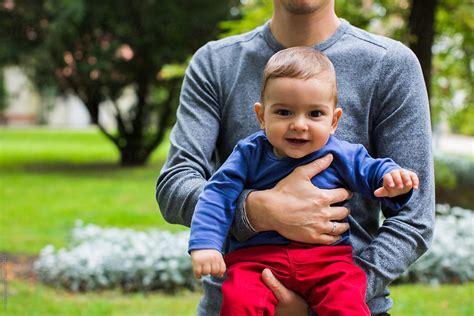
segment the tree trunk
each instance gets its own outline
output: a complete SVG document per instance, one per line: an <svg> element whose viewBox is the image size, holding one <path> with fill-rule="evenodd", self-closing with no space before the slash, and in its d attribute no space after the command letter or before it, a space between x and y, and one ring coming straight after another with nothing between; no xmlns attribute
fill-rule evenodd
<svg viewBox="0 0 474 316"><path fill-rule="evenodd" d="M137 144L133 144L132 146L127 146L123 148L120 149L120 164L123 166L139 166L144 165L147 161L150 154L144 150L146 148L143 146L137 146Z"/></svg>
<svg viewBox="0 0 474 316"><path fill-rule="evenodd" d="M409 21L409 46L419 59L421 65L426 86L429 96L431 89L431 79L432 57L432 48L435 32L435 13L438 1L439 0L412 0L412 6Z"/></svg>

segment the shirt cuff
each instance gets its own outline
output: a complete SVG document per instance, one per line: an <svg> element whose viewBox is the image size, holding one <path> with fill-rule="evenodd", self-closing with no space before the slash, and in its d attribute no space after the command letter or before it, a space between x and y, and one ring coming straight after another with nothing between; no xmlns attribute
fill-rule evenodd
<svg viewBox="0 0 474 316"><path fill-rule="evenodd" d="M237 241L242 242L246 241L254 236L258 233L255 229L249 222L245 208L245 203L247 198L249 194L256 190L244 190L240 195L237 201L236 210L233 224L231 228L231 234Z"/></svg>

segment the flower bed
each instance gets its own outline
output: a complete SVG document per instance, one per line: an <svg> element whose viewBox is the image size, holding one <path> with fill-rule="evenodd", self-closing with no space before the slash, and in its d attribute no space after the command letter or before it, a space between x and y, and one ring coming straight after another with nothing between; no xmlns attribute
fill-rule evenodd
<svg viewBox="0 0 474 316"><path fill-rule="evenodd" d="M80 223L73 229L70 247L56 250L50 245L44 248L34 266L40 280L48 284L63 287L73 291L83 291L113 288L121 288L127 291L148 291L160 289L170 291L183 287L193 288L199 283L193 278L190 259L187 252L188 232L174 234L157 230L151 230L144 232L128 229L104 228L94 225L85 226ZM405 273L396 282L455 283L474 281L474 213L470 210L444 205L437 205L437 220L435 226L435 236L431 248Z"/></svg>
<svg viewBox="0 0 474 316"><path fill-rule="evenodd" d="M36 272L41 280L45 283L66 288L73 291L83 291L113 288L121 288L127 291L147 291L161 289L168 291L172 291L180 287L193 287L195 282L192 276L190 259L187 253L188 236L187 232L175 234L157 230L151 230L144 232L128 229L104 228L94 225L84 226L79 222L72 232L71 244L68 249L61 249L56 252L51 245L44 248L34 266Z"/></svg>

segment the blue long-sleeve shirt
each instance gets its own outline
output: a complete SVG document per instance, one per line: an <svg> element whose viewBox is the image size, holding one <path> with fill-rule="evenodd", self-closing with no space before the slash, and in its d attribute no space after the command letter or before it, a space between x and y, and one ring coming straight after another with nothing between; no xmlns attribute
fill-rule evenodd
<svg viewBox="0 0 474 316"><path fill-rule="evenodd" d="M274 155L273 148L263 131L259 131L238 142L230 156L216 173L211 177L200 196L196 208L191 225L191 233L189 245L189 251L200 249L215 249L219 251L223 250L235 212L237 199L244 189L251 189L262 190L274 187L277 182L289 174L295 168L330 153L334 156L333 162L327 169L312 178L312 183L319 188L326 189L332 189L344 187L361 194L365 197L375 199L373 192L383 185L383 176L390 171L402 168L390 159L375 159L369 156L366 149L360 144L353 144L339 140L332 135L323 148L300 159L286 158L279 158ZM260 233L246 241L240 242L234 238L230 238L230 251L244 247L268 244L286 244L290 241L273 230ZM394 198L380 198L381 202L393 210L399 210L407 203L411 196L411 192ZM335 245L348 244L350 239L347 231Z"/></svg>

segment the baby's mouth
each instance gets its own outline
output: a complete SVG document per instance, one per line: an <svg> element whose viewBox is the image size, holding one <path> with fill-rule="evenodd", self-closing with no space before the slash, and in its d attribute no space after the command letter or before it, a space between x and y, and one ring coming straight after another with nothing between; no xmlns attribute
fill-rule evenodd
<svg viewBox="0 0 474 316"><path fill-rule="evenodd" d="M297 145L303 145L310 141L305 139L290 138L286 138L287 141L292 144Z"/></svg>

